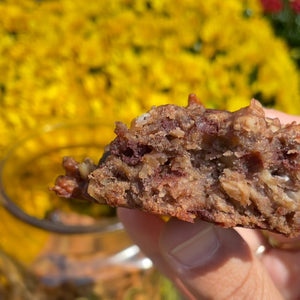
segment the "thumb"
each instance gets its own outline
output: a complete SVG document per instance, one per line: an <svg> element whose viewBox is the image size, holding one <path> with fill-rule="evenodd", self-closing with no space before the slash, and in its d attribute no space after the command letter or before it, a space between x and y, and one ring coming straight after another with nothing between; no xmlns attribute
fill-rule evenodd
<svg viewBox="0 0 300 300"><path fill-rule="evenodd" d="M171 219L164 227L160 235L160 248L165 260L187 290L191 292L196 299L273 299L271 300L283 299L260 262L251 252L247 244L235 230L219 228L205 222L200 222L193 224L180 221L176 219Z"/></svg>

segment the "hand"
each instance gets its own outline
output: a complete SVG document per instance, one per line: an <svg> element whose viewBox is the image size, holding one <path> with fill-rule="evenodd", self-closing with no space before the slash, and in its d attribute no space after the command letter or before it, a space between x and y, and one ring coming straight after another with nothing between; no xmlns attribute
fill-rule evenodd
<svg viewBox="0 0 300 300"><path fill-rule="evenodd" d="M187 299L213 299L217 300L238 299L268 299L272 300L287 299L300 299L300 251L288 251L272 248L260 255L258 251L260 245L265 244L265 240L260 231L239 228L235 229L224 229L202 221L193 224L174 219L164 222L160 217L134 210L119 209L118 214L126 229L134 241L153 262L157 269L171 279ZM300 117L292 116L273 110L266 109L266 116L271 117L278 117L282 123L288 123L294 121L300 122Z"/></svg>

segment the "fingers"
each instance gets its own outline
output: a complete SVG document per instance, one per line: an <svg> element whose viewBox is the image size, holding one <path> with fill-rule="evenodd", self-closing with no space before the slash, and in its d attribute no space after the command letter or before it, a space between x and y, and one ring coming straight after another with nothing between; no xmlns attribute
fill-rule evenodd
<svg viewBox="0 0 300 300"><path fill-rule="evenodd" d="M162 256L159 247L159 234L164 226L164 221L160 218L156 216L149 214L140 212L140 211L122 208L118 208L118 216L120 220L123 224L127 232L133 241L133 242L137 244L145 255L151 259L159 271L169 277L173 277L173 272L172 272Z"/></svg>
<svg viewBox="0 0 300 300"><path fill-rule="evenodd" d="M300 243L300 237L294 238L287 238L277 234L268 233L269 238L275 239L277 243L281 243L277 246L284 248L282 249L278 248L272 248L267 251L261 258L262 263L264 264L275 284L284 296L285 299L300 299L300 288L299 284L300 268L300 251L299 247ZM285 248L291 250L283 250Z"/></svg>
<svg viewBox="0 0 300 300"><path fill-rule="evenodd" d="M300 257L299 253L273 249L272 250L263 255L261 259L266 268L270 274L273 281L284 297L284 299L295 300L300 298L299 278L300 272L299 273Z"/></svg>
<svg viewBox="0 0 300 300"><path fill-rule="evenodd" d="M300 123L300 116L292 115L287 114L280 111L279 111L272 109L264 109L266 116L266 117L273 118L278 118L281 122L285 124L286 123L290 123L294 121L295 121L298 123Z"/></svg>
<svg viewBox="0 0 300 300"><path fill-rule="evenodd" d="M280 242L288 243L291 248L294 244L299 250L297 251L287 251L275 248L270 248L270 245L260 231L250 229L236 228L235 230L242 236L254 254L255 252L268 272L275 285L286 300L293 300L300 299L300 288L299 284L300 270L300 250L299 247L300 237L292 239L286 238L278 234L268 233L268 235ZM261 254L260 250L264 251Z"/></svg>
<svg viewBox="0 0 300 300"><path fill-rule="evenodd" d="M159 217L151 214L140 212L142 211L121 208L118 208L118 216L125 228L128 233L134 242L138 245L145 255L151 259L157 269L163 274L172 280L173 282L187 299L193 299L193 297L187 288L183 285L176 272L173 271L169 264L165 259L162 254L159 244L160 233L162 232L165 222Z"/></svg>
<svg viewBox="0 0 300 300"><path fill-rule="evenodd" d="M246 243L234 229L223 229L204 222L200 222L192 224L173 219L166 224L160 236L160 244L162 253L174 272L176 272L184 284L194 295L196 299L201 297L211 299L282 299L280 294L273 284L267 273L256 257L252 253Z"/></svg>
<svg viewBox="0 0 300 300"><path fill-rule="evenodd" d="M258 251L260 246L264 245L265 241L266 241L265 238L261 232L262 231L250 229L239 227L234 228L248 245L252 252L255 253Z"/></svg>
<svg viewBox="0 0 300 300"><path fill-rule="evenodd" d="M172 279L189 299L281 299L281 296L258 259L255 258L247 244L235 230L219 228L205 222L200 222L193 224L172 219L167 224L157 217L136 211L120 210L119 215L127 231L148 257L152 259L158 269Z"/></svg>

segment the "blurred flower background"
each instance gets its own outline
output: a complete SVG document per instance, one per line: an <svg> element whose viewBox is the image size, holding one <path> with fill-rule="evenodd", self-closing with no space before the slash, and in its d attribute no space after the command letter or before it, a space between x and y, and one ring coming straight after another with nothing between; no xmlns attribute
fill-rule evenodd
<svg viewBox="0 0 300 300"><path fill-rule="evenodd" d="M43 126L72 121L98 120L113 127L116 119L128 123L133 118L156 105L171 103L186 106L188 94L195 93L207 107L234 110L249 104L251 97L257 98L265 107L272 107L293 114L300 114L300 0L212 0L208 1L190 0L98 0L94 1L76 0L0 0L0 158L4 157L6 150L18 140L33 130ZM18 198L24 207L36 197L37 201L30 209L37 211L39 216L47 213L53 201L44 183L36 196L31 189L25 190L12 184L11 190L23 196ZM5 243L5 249L15 249L13 256L20 261L26 260L31 263L40 249L36 247L23 252L16 247L27 229L11 224L11 228L18 239L12 240L4 225L0 231L0 241ZM38 167L33 173L29 166L19 177L19 181L28 187L42 173ZM29 145L32 149L53 147L59 138L39 140ZM5 281L0 269L0 285ZM168 288L167 294L175 299ZM25 155L21 149L20 159ZM68 139L75 139L70 133ZM5 220L1 210L0 217ZM7 219L6 224L14 221ZM41 168L45 166L42 160Z"/></svg>
<svg viewBox="0 0 300 300"><path fill-rule="evenodd" d="M61 120L91 118L104 119L112 123L116 120L128 121L154 105L170 103L185 105L188 94L194 92L208 107L235 109L248 104L251 97L255 97L264 104L291 113L300 113L299 74L297 63L299 52L299 1L263 0L224 1L218 0L205 1L141 0L92 1L76 0L1 0L0 5L0 105L0 155L6 147L31 128Z"/></svg>
<svg viewBox="0 0 300 300"><path fill-rule="evenodd" d="M261 4L262 4L265 15L270 21L273 29L276 35L284 39L289 47L289 51L292 58L295 62L298 68L300 68L300 0L261 0Z"/></svg>

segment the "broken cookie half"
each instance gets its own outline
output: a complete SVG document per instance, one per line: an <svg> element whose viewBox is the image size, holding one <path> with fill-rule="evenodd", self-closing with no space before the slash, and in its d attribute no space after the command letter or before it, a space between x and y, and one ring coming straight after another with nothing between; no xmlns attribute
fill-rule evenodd
<svg viewBox="0 0 300 300"><path fill-rule="evenodd" d="M96 166L89 160L79 163L69 157L63 159L66 175L58 177L53 190L63 197L83 198L117 207L137 208L155 214L176 217L182 220L191 222L200 219L226 227L240 226L250 228L258 228L280 233L290 237L295 236L300 232L300 126L295 123L282 125L278 119L266 118L261 103L252 99L250 106L234 112L207 109L199 103L195 95L190 95L188 106L165 105L156 107L132 121L130 128L120 122L116 122L116 137L106 149L104 156Z"/></svg>

